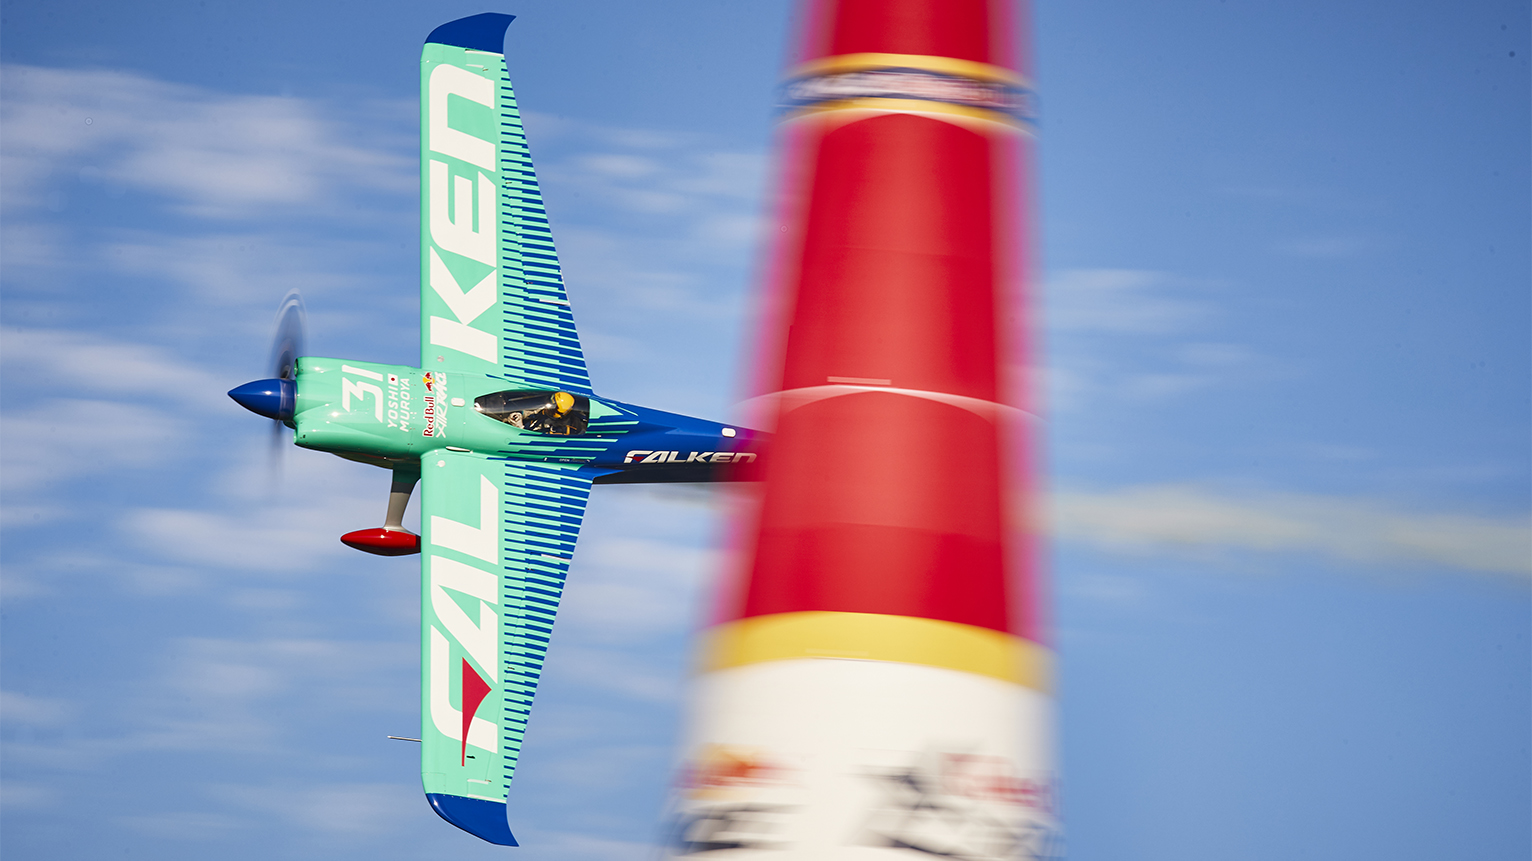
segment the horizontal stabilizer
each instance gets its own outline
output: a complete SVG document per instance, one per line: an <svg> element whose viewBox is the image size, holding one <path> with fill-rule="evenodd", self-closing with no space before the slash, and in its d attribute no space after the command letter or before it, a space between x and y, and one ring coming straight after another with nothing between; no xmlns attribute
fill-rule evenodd
<svg viewBox="0 0 1532 861"><path fill-rule="evenodd" d="M506 846L519 846L507 824L507 803L446 794L426 794L432 808L446 821L490 843Z"/></svg>

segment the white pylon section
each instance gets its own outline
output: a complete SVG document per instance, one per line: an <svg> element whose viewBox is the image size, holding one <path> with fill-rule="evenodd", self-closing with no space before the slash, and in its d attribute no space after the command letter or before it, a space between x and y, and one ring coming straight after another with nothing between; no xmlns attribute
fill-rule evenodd
<svg viewBox="0 0 1532 861"><path fill-rule="evenodd" d="M672 796L666 857L782 861L907 861L921 855L980 861L1059 858L1058 794L1052 757L1053 699L1038 690L985 676L912 664L849 659L811 658L753 664L706 673L694 682L692 715Z"/></svg>

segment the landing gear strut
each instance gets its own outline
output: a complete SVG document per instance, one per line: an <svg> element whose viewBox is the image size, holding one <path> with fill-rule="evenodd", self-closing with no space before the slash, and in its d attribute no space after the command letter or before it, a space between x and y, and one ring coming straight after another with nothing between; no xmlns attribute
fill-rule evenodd
<svg viewBox="0 0 1532 861"><path fill-rule="evenodd" d="M358 530L341 536L342 543L364 552L382 556L400 556L420 553L420 536L403 529L402 520L414 488L420 477L419 463L398 464L394 468L385 523L381 528Z"/></svg>

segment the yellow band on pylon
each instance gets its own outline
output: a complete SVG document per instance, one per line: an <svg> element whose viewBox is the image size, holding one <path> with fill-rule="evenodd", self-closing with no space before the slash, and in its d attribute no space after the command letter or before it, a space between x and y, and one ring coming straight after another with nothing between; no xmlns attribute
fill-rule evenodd
<svg viewBox="0 0 1532 861"><path fill-rule="evenodd" d="M1020 87L1029 87L1026 78L1015 71L991 64L942 56L865 52L829 56L808 61L789 69L785 77L790 79L811 76L883 69L907 68L972 79L1005 83Z"/></svg>
<svg viewBox="0 0 1532 861"><path fill-rule="evenodd" d="M1039 644L1006 633L958 623L917 617L877 614L822 611L806 611L759 616L718 625L704 633L702 672L708 672L758 663L805 658L823 658L897 662L944 668L982 675L1052 693L1052 652Z"/></svg>
<svg viewBox="0 0 1532 861"><path fill-rule="evenodd" d="M889 98L855 98L825 102L789 111L785 117L786 121L834 112L857 111L889 113L906 113L927 114L995 124L1010 130L1030 133L1025 124L1008 114L999 111L928 100Z"/></svg>

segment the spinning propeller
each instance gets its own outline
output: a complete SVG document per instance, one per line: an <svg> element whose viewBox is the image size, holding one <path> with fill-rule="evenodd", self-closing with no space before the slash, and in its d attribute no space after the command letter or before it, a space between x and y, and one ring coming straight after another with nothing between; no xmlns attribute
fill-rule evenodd
<svg viewBox="0 0 1532 861"><path fill-rule="evenodd" d="M301 296L293 289L283 300L277 312L270 366L278 379L291 380L295 379L295 363L304 348L306 336L306 315Z"/></svg>
<svg viewBox="0 0 1532 861"><path fill-rule="evenodd" d="M276 315L273 342L268 368L273 377L244 384L227 393L234 401L255 413L273 419L270 456L273 476L279 471L283 424L290 426L296 404L296 360L303 353L306 330L306 315L301 297L295 289L285 296Z"/></svg>

